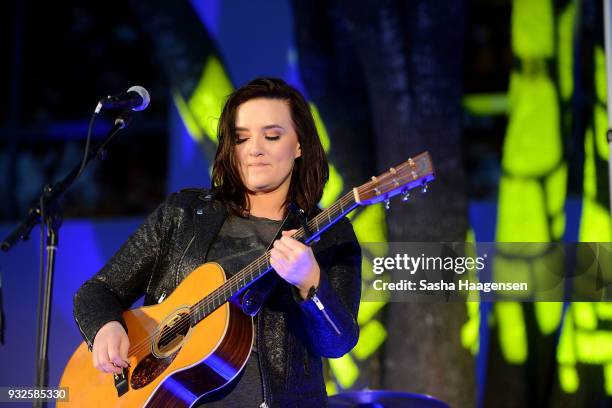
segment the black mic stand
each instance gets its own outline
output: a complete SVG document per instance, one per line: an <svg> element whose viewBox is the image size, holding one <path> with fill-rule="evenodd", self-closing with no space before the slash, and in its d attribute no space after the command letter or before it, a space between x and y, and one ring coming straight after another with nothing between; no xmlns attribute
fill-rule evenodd
<svg viewBox="0 0 612 408"><path fill-rule="evenodd" d="M46 387L48 383L48 361L47 357L49 324L50 319L53 278L55 267L55 256L57 249L59 233L63 218L59 200L81 174L83 168L95 158L103 161L106 156L105 146L115 135L120 130L127 126L131 120L130 110L126 110L119 115L115 121L113 128L108 132L102 143L88 152L84 161L80 163L65 177L59 182L45 187L37 205L29 210L25 218L5 239L0 245L1 249L6 252L21 240L28 240L33 227L42 220L47 232L46 249L47 255L45 276L40 275L39 288L39 299L37 311L37 320L38 324L37 341L36 376L35 387ZM35 400L33 407L47 406L42 400Z"/></svg>

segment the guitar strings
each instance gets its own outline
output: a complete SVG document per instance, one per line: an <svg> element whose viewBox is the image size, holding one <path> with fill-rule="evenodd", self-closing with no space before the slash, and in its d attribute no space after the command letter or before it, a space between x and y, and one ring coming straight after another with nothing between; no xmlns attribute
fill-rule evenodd
<svg viewBox="0 0 612 408"><path fill-rule="evenodd" d="M221 293L224 293L228 286L231 287L240 280L244 279L247 274L251 274L257 267L258 272L262 266L267 266L270 256L270 251L267 251L245 268L231 277L220 286L207 295L204 299L198 302L191 307L190 314L180 319L180 322L162 334L162 338L167 338L176 334L176 333L188 328L191 323L189 316L194 312L194 308L198 312L204 310L215 302L221 299ZM129 353L133 355L141 352L143 348L148 349L153 339L161 332L163 328L159 327L140 342L130 347ZM342 208L346 204L353 198L352 194L348 193L333 205L308 222L307 224L315 224L315 220L319 216L324 216L326 212L331 212L336 211L338 207ZM301 239L306 234L302 227L291 237ZM210 313L228 301L225 300L211 310ZM309 225L310 228L315 225Z"/></svg>
<svg viewBox="0 0 612 408"><path fill-rule="evenodd" d="M162 334L162 338L167 338L187 328L191 323L189 316L195 312L199 313L209 307L222 298L222 294L225 294L227 288L233 286L237 283L256 270L260 273L260 277L267 270L261 271L261 266L269 266L270 251L267 251L242 270L232 276L220 286L211 292L202 300L193 305L190 310L190 314L180 319L180 322ZM161 332L162 328L157 328L152 334L135 345L130 347L129 354L136 354L142 351L142 347L149 348L150 342L153 339ZM353 198L353 194L347 194L323 212L306 224L314 224L315 219L320 215L325 215L324 212L333 212L347 204ZM297 239L301 239L306 234L302 227L291 237ZM209 313L210 313L227 301L227 299L215 306ZM309 225L310 228L315 225Z"/></svg>
<svg viewBox="0 0 612 408"><path fill-rule="evenodd" d="M238 277L242 280L248 273L253 273L247 269L254 269L255 264L258 268L268 264L269 256L269 250L267 252L254 261L254 262L233 276L203 299L195 304L196 309L210 306L215 301L215 297L220 298L221 288L224 293L226 288L236 281ZM324 218L325 213L331 218L329 214L334 207L338 207L343 208L342 204L348 203L353 197L350 191L333 205L308 222L307 224L317 224L317 218ZM148 347L151 340L158 335L161 329L156 329L150 336L133 347L130 347L132 354L140 352L142 347ZM171 328L168 332L163 334L162 338L173 335L191 325L190 319L181 318L181 323ZM376 191L378 187L370 188L372 183L376 183L380 187L384 187L386 183L382 183L375 181L369 181L357 189L362 194L367 192ZM293 236L294 238L301 239L305 233L301 227ZM396 175L400 176L402 172L407 165L401 165L396 170ZM215 310L227 301L227 299L215 307L209 313ZM397 184L394 178L393 183Z"/></svg>
<svg viewBox="0 0 612 408"><path fill-rule="evenodd" d="M221 293L225 294L226 289L229 287L231 293L231 286L254 272L256 268L260 276L267 272L268 267L262 272L259 267L269 266L270 251L267 251L246 267L231 277L221 285L195 304L190 309L190 313L180 319L180 323L170 328L160 339L167 338L189 327L191 323L189 316L196 311L198 313L213 305L215 301L222 298ZM326 214L330 222L331 218L330 212L335 212L340 206L340 214L343 214L343 205L349 203L354 197L351 190L335 203L306 223L309 228L316 227L318 233L318 223L317 218L322 220ZM388 183L385 181L381 182L372 180L357 188L360 194L375 192L379 194L381 188L386 189L388 185L397 184L394 178ZM141 352L143 348L148 349L153 339L161 332L162 328L158 328L150 335L129 349L129 354L133 355ZM408 164L404 163L396 168L396 176L401 178L401 174ZM300 228L292 237L296 239L300 239L304 237L305 233L304 229ZM208 312L207 316L229 300L225 300ZM377 187L371 188L371 184L377 184Z"/></svg>
<svg viewBox="0 0 612 408"><path fill-rule="evenodd" d="M243 279L247 273L253 273L247 269L254 269L256 264L257 268L268 264L269 256L269 250L241 271L234 275L223 284L194 305L197 308L202 308L210 306L215 301L215 297L219 299L221 298L220 294L223 287L223 293L227 287L236 282L237 278ZM336 207L343 208L342 204L347 204L354 196L349 192L334 204L311 220L307 224L317 224L317 218L324 218L323 215L327 214L330 219L329 212ZM130 349L131 354L139 353L143 347L149 347L150 341L158 335L161 329L156 329L152 334ZM164 333L162 338L170 336L188 327L191 323L189 318L181 318L181 323L173 327L166 333ZM376 191L379 187L370 188L372 183L376 183L380 187L386 186L387 183L382 183L375 181L369 181L357 189L361 194ZM301 239L305 233L302 227L292 236L297 239ZM396 170L396 175L400 176L402 172L407 165L401 165ZM210 313L228 301L226 299L209 312ZM392 184L396 184L394 179ZM308 225L311 229L313 225Z"/></svg>

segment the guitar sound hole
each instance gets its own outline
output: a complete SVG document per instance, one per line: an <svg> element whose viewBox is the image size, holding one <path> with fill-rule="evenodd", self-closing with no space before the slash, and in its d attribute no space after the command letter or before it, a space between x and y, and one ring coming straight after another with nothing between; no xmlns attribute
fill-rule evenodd
<svg viewBox="0 0 612 408"><path fill-rule="evenodd" d="M161 329L156 338L153 345L152 352L145 357L135 368L132 374L130 381L133 389L141 388L152 382L156 378L161 375L176 357L185 339L188 335L191 328L188 310L180 310L175 315L167 318L162 324Z"/></svg>
<svg viewBox="0 0 612 408"><path fill-rule="evenodd" d="M161 354L164 354L174 352L177 346L181 344L187 335L191 327L188 313L183 312L178 314L175 318L166 324L162 329L157 342L157 348Z"/></svg>

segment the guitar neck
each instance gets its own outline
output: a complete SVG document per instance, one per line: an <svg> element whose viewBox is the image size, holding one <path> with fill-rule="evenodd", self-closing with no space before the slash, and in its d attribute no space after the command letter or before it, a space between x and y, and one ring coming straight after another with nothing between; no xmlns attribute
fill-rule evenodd
<svg viewBox="0 0 612 408"><path fill-rule="evenodd" d="M191 307L191 324L195 325L235 295L242 291L258 279L273 269L270 263L270 250L266 252L230 278L224 283L204 298ZM292 237L301 241L308 245L319 238L322 233L359 205L355 200L355 196L353 190L345 195L332 205L307 222L309 233L301 226Z"/></svg>
<svg viewBox="0 0 612 408"><path fill-rule="evenodd" d="M404 200L408 198L408 193L411 189L421 186L425 192L427 183L435 179L435 175L429 153L424 152L404 162L358 187L354 188L335 203L307 222L308 232L302 227L292 236L308 245L318 239L321 234L344 216L360 205L369 205L383 201L387 202L392 197L399 194L405 194ZM271 270L270 259L270 252L268 251L233 276L218 288L191 307L192 326L196 324L209 314Z"/></svg>

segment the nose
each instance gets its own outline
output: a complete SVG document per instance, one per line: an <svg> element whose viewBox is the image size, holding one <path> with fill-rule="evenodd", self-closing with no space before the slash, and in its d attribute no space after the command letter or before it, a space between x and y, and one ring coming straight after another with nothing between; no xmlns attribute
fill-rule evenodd
<svg viewBox="0 0 612 408"><path fill-rule="evenodd" d="M258 156L263 155L264 149L263 138L258 135L256 136L251 138L251 142L249 146L249 155L257 157Z"/></svg>

